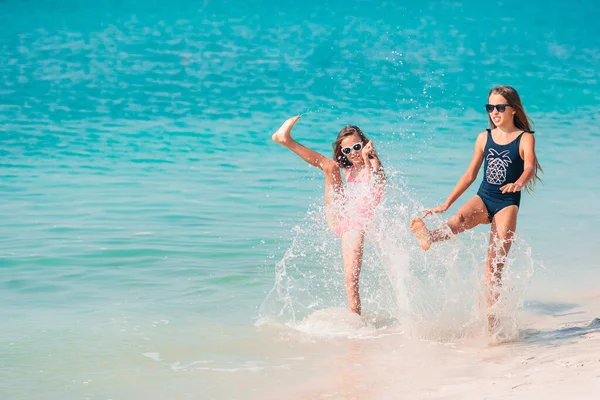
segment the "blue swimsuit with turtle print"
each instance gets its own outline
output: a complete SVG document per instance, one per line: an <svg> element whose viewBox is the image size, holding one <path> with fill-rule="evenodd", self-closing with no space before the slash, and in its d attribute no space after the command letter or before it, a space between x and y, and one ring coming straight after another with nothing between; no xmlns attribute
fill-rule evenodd
<svg viewBox="0 0 600 400"><path fill-rule="evenodd" d="M487 139L484 151L484 175L483 180L477 194L483 201L487 209L490 222L497 213L508 206L515 205L520 206L521 192L507 193L503 194L499 189L506 184L517 182L524 170L524 161L520 155L519 148L523 132L513 141L505 145L500 145L494 142L490 129L487 129Z"/></svg>

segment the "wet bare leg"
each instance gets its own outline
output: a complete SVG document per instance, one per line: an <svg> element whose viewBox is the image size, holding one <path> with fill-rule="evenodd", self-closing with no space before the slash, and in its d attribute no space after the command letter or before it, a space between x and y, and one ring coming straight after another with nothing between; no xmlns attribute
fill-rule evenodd
<svg viewBox="0 0 600 400"><path fill-rule="evenodd" d="M291 135L291 130L300 117L296 116L285 121L282 125L272 136L273 141L282 145L295 153L308 163L323 170L325 178L325 200L327 216L327 221L330 229L334 230L339 222L339 210L337 210L341 204L342 188L342 181L340 169L334 161L324 156L319 153L304 146L294 140Z"/></svg>
<svg viewBox="0 0 600 400"><path fill-rule="evenodd" d="M447 223L431 231L427 230L425 225L421 218L415 217L411 222L411 229L419 242L423 250L429 250L431 243L448 240L457 234L473 228L480 224L488 224L489 220L486 207L482 200L479 196L474 196L461 207L454 216L449 219Z"/></svg>
<svg viewBox="0 0 600 400"><path fill-rule="evenodd" d="M502 284L502 273L507 255L511 247L516 227L518 210L518 206L510 206L502 210L495 215L493 220L487 257L486 258L486 293L488 309L488 329L491 333L497 327L498 323L496 315L491 310L496 303L499 297Z"/></svg>
<svg viewBox="0 0 600 400"><path fill-rule="evenodd" d="M344 202L343 195L344 195L341 175L340 170L336 163L331 160L326 160L323 169L325 180L325 203L327 222L330 229L335 232L337 227L340 222L340 215L343 210L342 206Z"/></svg>
<svg viewBox="0 0 600 400"><path fill-rule="evenodd" d="M308 163L321 169L324 169L325 164L329 161L334 162L331 160L317 152L306 147L295 141L291 136L291 131L294 125L301 116L295 116L285 121L277 131L272 136L272 140L282 145L295 153Z"/></svg>
<svg viewBox="0 0 600 400"><path fill-rule="evenodd" d="M361 270L364 245L364 232L357 230L353 230L344 233L342 237L342 248L344 264L345 282L345 287L348 298L348 304L351 311L360 315L361 313L361 305L359 291L359 278Z"/></svg>

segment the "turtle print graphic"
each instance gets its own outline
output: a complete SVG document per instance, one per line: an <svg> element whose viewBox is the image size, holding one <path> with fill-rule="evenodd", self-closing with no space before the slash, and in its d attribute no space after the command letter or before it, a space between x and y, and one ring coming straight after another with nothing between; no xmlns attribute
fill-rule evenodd
<svg viewBox="0 0 600 400"><path fill-rule="evenodd" d="M506 181L507 167L512 162L509 156L509 150L505 150L499 153L494 148L489 148L489 153L486 158L488 162L488 167L486 173L486 178L488 183L496 185L501 185Z"/></svg>

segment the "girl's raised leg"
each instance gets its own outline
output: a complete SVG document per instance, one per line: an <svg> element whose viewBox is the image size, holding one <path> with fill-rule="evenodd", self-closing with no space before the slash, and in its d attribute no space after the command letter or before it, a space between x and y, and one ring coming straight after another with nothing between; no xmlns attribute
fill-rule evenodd
<svg viewBox="0 0 600 400"><path fill-rule="evenodd" d="M339 211L336 211L340 204L336 208L336 204L341 202L334 200L342 194L342 180L339 167L337 163L315 151L308 148L295 141L291 136L291 130L300 117L296 116L285 121L282 125L272 136L273 141L282 145L295 153L308 163L323 170L325 177L325 200L327 215L327 219L330 229L335 230L339 221Z"/></svg>
<svg viewBox="0 0 600 400"><path fill-rule="evenodd" d="M294 125L301 116L295 116L285 121L282 125L272 136L272 140L282 145L295 153L308 163L321 169L324 169L325 164L329 161L334 162L319 153L308 148L295 141L291 136L291 131Z"/></svg>
<svg viewBox="0 0 600 400"><path fill-rule="evenodd" d="M468 201L458 210L456 214L449 219L447 223L431 231L429 231L420 217L416 217L411 221L410 228L420 244L423 250L429 250L431 243L448 240L457 234L481 224L486 224L490 222L489 219L487 209L481 198L476 195Z"/></svg>
<svg viewBox="0 0 600 400"><path fill-rule="evenodd" d="M325 178L325 205L328 227L334 232L338 231L339 226L341 223L341 213L343 213L343 185L339 167L332 160L326 159L324 163L323 170Z"/></svg>

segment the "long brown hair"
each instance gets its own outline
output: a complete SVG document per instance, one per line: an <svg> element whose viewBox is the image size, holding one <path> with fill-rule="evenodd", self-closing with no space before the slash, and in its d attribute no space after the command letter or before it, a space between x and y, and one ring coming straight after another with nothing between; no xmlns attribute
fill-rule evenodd
<svg viewBox="0 0 600 400"><path fill-rule="evenodd" d="M367 144L369 140L358 126L352 125L348 125L343 127L337 136L336 141L332 144L333 148L333 158L337 163L340 168L348 168L353 165L351 161L342 153L342 148L341 143L343 139L349 136L356 135L362 140L363 146Z"/></svg>
<svg viewBox="0 0 600 400"><path fill-rule="evenodd" d="M510 86L496 86L489 91L488 98L493 94L500 95L504 97L508 105L512 107L515 111L513 122L516 127L521 130L533 134L534 132L534 125L532 120L527 116L519 95L515 89ZM536 157L535 166L535 173L534 178L529 181L525 188L528 192L532 192L535 189L536 181L542 181L538 172L543 173L543 170ZM488 114L489 122L491 129L497 128L493 121L490 114Z"/></svg>

